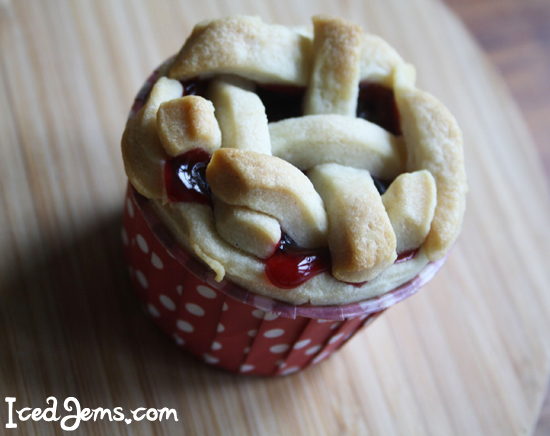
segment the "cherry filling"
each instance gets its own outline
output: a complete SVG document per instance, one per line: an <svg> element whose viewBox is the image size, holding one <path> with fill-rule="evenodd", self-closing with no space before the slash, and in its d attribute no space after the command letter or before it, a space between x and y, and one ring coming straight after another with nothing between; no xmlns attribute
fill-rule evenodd
<svg viewBox="0 0 550 436"><path fill-rule="evenodd" d="M419 252L419 248L416 249L404 252L398 254L397 258L394 263L394 264L398 264L415 258L418 254Z"/></svg>
<svg viewBox="0 0 550 436"><path fill-rule="evenodd" d="M265 271L272 284L282 289L291 289L296 287L313 277L324 272L330 273L332 268L330 254L328 248L313 249L307 249L300 247L287 235L283 233L278 249L274 254L267 259Z"/></svg>
<svg viewBox="0 0 550 436"><path fill-rule="evenodd" d="M183 96L191 95L195 95L205 97L207 92L207 89L210 83L210 79L201 79L197 77L190 79L181 82L184 89Z"/></svg>
<svg viewBox="0 0 550 436"><path fill-rule="evenodd" d="M365 119L378 125L391 133L398 136L402 134L400 123L400 117L395 98L393 89L377 83L365 81L360 83L358 96L356 116ZM307 88L299 86L256 83L256 93L262 101L269 122L276 122L284 119L298 117L303 115L303 101ZM205 97L211 79L202 79L197 77L181 82L184 88L184 95L196 95Z"/></svg>
<svg viewBox="0 0 550 436"><path fill-rule="evenodd" d="M382 195L387 191L392 182L392 180L385 180L372 176L373 181L377 190L378 190L379 194Z"/></svg>
<svg viewBox="0 0 550 436"><path fill-rule="evenodd" d="M402 134L400 123L400 117L396 103L393 89L382 85L370 82L361 82L359 86L359 92L356 116L365 119L378 125L391 133L398 136Z"/></svg>
<svg viewBox="0 0 550 436"><path fill-rule="evenodd" d="M276 122L284 119L298 117L302 116L303 106L303 100L306 90L304 87L283 85L273 85L257 84L256 91L265 108L267 118L269 122Z"/></svg>
<svg viewBox="0 0 550 436"><path fill-rule="evenodd" d="M206 179L206 169L211 157L209 153L202 149L197 148L170 159L165 162L164 169L165 183L168 199L173 202L195 202L207 204L211 204L211 192Z"/></svg>

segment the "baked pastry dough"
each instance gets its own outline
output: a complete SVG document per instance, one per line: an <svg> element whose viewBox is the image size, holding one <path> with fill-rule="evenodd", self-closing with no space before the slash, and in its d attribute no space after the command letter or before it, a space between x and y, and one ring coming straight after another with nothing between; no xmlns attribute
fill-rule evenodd
<svg viewBox="0 0 550 436"><path fill-rule="evenodd" d="M333 162L352 167L365 169L382 179L391 180L405 170L405 152L402 140L375 124L363 119L331 114L327 115L312 115L280 121L269 125L272 153L301 169L306 170L316 165Z"/></svg>
<svg viewBox="0 0 550 436"><path fill-rule="evenodd" d="M215 152L207 169L206 177L212 192L223 201L231 205L242 206L273 216L279 221L281 228L291 236L301 247L312 248L325 246L327 238L327 217L321 198L307 178L300 170L280 158L234 149L220 149Z"/></svg>
<svg viewBox="0 0 550 436"><path fill-rule="evenodd" d="M308 176L324 201L328 216L330 229L328 239L328 243L332 259L332 273L335 278L347 282L362 282L371 280L396 261L396 237L380 196L368 171L332 163L317 166L308 172Z"/></svg>
<svg viewBox="0 0 550 436"><path fill-rule="evenodd" d="M121 144L127 176L138 192L154 201L155 208L183 246L194 253L215 271L217 281L225 277L255 292L297 304L344 304L381 294L413 278L429 262L445 257L459 234L465 208L466 180L464 169L462 135L455 119L438 100L415 86L416 72L382 38L364 33L355 23L329 16L314 16L312 29L266 24L256 17L235 16L199 23L174 60L167 64L144 106L129 120ZM273 258L297 261L296 268L318 271L289 290L265 274ZM172 184L185 177L201 187L188 200L169 195L163 179L168 167ZM273 120L271 113L294 115ZM328 268L323 253L330 251ZM311 267L321 257L324 263Z"/></svg>
<svg viewBox="0 0 550 436"><path fill-rule="evenodd" d="M459 234L465 209L467 187L464 166L462 133L455 119L445 106L431 95L412 86L410 78L412 74L405 69L397 66L395 74L396 101L401 115L403 135L407 146L408 159L407 171L428 170L435 179L437 190L437 203L433 220L425 244L428 258L433 261L440 259L449 251Z"/></svg>
<svg viewBox="0 0 550 436"><path fill-rule="evenodd" d="M230 205L218 199L214 200L214 213L217 231L222 238L239 249L264 260L274 253L281 239L281 228L278 220L270 216L245 207Z"/></svg>
<svg viewBox="0 0 550 436"><path fill-rule="evenodd" d="M416 249L423 243L430 230L436 205L436 183L430 172L423 170L412 173L405 173L396 178L381 198L386 211L396 236L396 252L403 253Z"/></svg>
<svg viewBox="0 0 550 436"><path fill-rule="evenodd" d="M161 198L164 192L163 173L162 166L167 157L157 131L157 112L162 103L182 96L183 86L177 81L162 77L155 83L146 103L128 122L122 138L122 151L126 173L133 186L143 195L150 198Z"/></svg>
<svg viewBox="0 0 550 436"><path fill-rule="evenodd" d="M162 103L158 109L157 120L158 135L165 150L169 156L176 156L196 148L201 148L212 154L221 144L221 131L214 115L214 108L211 102L201 97L195 96L186 96Z"/></svg>
<svg viewBox="0 0 550 436"><path fill-rule="evenodd" d="M226 76L212 81L208 91L208 96L216 109L216 117L222 132L222 147L253 151L265 154L271 154L271 147L270 134L264 106L259 97L253 91L255 86L252 82L235 77Z"/></svg>

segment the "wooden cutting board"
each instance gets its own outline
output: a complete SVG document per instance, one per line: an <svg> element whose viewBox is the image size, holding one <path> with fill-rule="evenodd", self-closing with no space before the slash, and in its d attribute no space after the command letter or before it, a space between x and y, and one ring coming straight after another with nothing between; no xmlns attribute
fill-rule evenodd
<svg viewBox="0 0 550 436"><path fill-rule="evenodd" d="M32 2L1 0L0 13L0 398L17 397L15 408L46 407L46 397L77 397L82 407L123 408L126 413L139 407L175 408L179 422L82 422L76 434L317 435L518 435L533 431L550 372L549 209L542 174L529 135L505 87L456 18L434 0L351 0L344 2L283 1L126 1ZM146 319L130 289L119 240L125 179L118 145L128 110L139 86L154 67L179 48L197 20L239 13L258 14L268 21L292 25L307 24L311 15L323 12L344 16L383 36L418 68L419 86L432 92L452 110L464 131L470 192L462 235L443 270L417 295L396 306L327 361L303 373L276 380L231 375L211 369L182 353ZM18 422L18 429L6 429L8 405L0 402L0 434L61 434L59 422ZM60 416L69 414L59 405Z"/></svg>

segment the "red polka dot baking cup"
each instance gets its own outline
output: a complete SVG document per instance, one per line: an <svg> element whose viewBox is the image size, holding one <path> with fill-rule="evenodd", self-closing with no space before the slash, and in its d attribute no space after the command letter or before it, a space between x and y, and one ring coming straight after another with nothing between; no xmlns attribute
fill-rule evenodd
<svg viewBox="0 0 550 436"><path fill-rule="evenodd" d="M364 326L370 323L387 308L410 296L431 279L445 260L429 264L411 281L379 297L341 306L297 306L255 294L227 280L215 282L214 273L191 254L180 247L146 199L129 186L127 193L122 237L134 287L152 319L182 348L207 363L229 371L266 376L285 375L299 371L323 360L339 348Z"/></svg>
<svg viewBox="0 0 550 436"><path fill-rule="evenodd" d="M207 363L232 372L269 376L291 374L324 360L351 338L359 330L370 323L386 309L413 294L431 279L443 264L445 259L429 264L414 278L405 284L381 296L351 304L336 306L293 305L255 294L227 280L216 282L214 272L177 244L169 229L165 226L151 206L148 199L142 196L130 184L127 191L122 237L130 273L136 291L151 317L183 349ZM149 77L136 98L129 117L133 116L143 105L159 75L161 66Z"/></svg>

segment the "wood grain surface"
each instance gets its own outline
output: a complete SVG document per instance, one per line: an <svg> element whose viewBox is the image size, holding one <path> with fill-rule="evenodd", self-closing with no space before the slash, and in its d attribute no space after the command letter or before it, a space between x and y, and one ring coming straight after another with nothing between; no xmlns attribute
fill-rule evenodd
<svg viewBox="0 0 550 436"><path fill-rule="evenodd" d="M439 3L429 0L318 2L237 2L55 1L33 2L3 0L0 4L0 352L0 397L17 397L16 407L46 407L46 397L77 397L83 407L123 407L125 411L139 407L175 408L180 421L118 423L106 421L81 423L78 434L233 434L512 435L533 433L550 374L550 307L548 259L550 245L548 195L538 155L525 125L507 89L458 20ZM303 373L274 380L230 375L209 368L178 351L145 317L130 289L119 242L124 181L119 145L125 118L135 93L148 73L167 56L176 52L194 23L202 19L237 13L260 14L265 20L293 25L307 23L312 13L327 12L348 17L386 38L418 69L420 86L434 93L452 110L464 131L470 191L463 233L444 269L417 295L393 308L328 361ZM7 405L0 405L1 430L8 434L62 434L58 423L25 421L14 430L5 429Z"/></svg>
<svg viewBox="0 0 550 436"><path fill-rule="evenodd" d="M539 154L546 178L547 187L550 187L550 106L550 1L546 0L446 0L445 2L455 11L475 37L492 63L498 68L522 114L531 133ZM534 436L550 436L550 387L549 385Z"/></svg>

